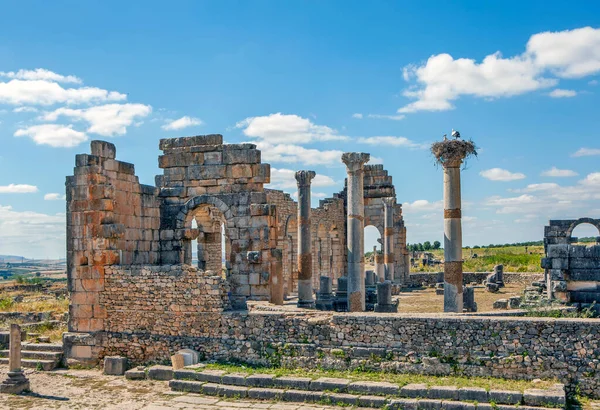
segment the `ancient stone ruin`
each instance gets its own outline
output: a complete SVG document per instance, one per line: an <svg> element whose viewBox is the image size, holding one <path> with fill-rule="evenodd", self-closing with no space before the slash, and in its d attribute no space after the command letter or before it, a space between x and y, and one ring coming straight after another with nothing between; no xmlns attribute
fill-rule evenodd
<svg viewBox="0 0 600 410"><path fill-rule="evenodd" d="M600 219L582 218L575 220L551 220L544 232L544 245L546 257L542 259L542 267L545 271L545 280L547 295L549 299L555 298L561 301L578 304L582 307L586 307L595 302L600 302L600 245L595 244L590 246L576 245L577 238L572 237L573 230L581 224L588 223L600 230Z"/></svg>

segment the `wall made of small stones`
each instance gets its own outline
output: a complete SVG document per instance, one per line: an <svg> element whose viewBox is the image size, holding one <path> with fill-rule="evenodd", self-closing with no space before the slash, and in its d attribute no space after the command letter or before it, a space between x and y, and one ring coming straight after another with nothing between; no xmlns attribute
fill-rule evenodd
<svg viewBox="0 0 600 410"><path fill-rule="evenodd" d="M571 392L577 387L582 393L600 397L600 321L589 319L500 318L428 315L402 317L379 314L298 314L267 312L226 312L221 314L191 313L183 318L185 326L178 326L179 334L125 331L106 333L103 355L123 354L135 363L164 360L180 348L192 348L199 351L204 358L237 360L256 364L297 367L376 370L441 375L460 375L517 379L555 378L567 384Z"/></svg>
<svg viewBox="0 0 600 410"><path fill-rule="evenodd" d="M228 293L230 290L228 282L213 272L199 270L195 267L184 265L164 265L162 266L131 266L127 267L115 266L105 268L105 287L100 296L100 304L106 309L107 315L105 322L106 330L112 332L147 332L168 335L181 335L197 325L193 320L196 314L204 312L216 313L231 309Z"/></svg>

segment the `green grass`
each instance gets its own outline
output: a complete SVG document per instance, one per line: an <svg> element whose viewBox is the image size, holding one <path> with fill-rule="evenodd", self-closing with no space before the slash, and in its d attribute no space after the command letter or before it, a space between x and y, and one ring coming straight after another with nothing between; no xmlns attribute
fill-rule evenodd
<svg viewBox="0 0 600 410"><path fill-rule="evenodd" d="M487 248L472 249L468 248L463 248L463 258L464 260L463 271L468 272L491 272L494 266L498 264L504 265L504 272L542 272L541 263L541 259L544 253L543 246L527 246L527 253L524 246L507 246L509 247ZM441 266L420 266L417 268L410 268L414 272L435 272L443 270ZM436 259L444 260L443 250L429 251L434 254ZM477 253L477 258L473 257Z"/></svg>
<svg viewBox="0 0 600 410"><path fill-rule="evenodd" d="M369 371L351 371L296 368L292 369L281 367L274 368L257 366L249 366L238 364L213 363L207 364L205 368L197 370L201 371L205 369L222 370L233 373L255 374L256 373L273 374L278 377L286 376L309 377L315 379L322 377L344 378L353 380L370 381L384 381L398 384L400 387L413 383L421 383L430 386L446 386L450 385L459 387L481 387L487 390L493 389L516 390L522 391L528 388L547 388L552 386L557 380L547 380L534 384L529 381L495 378L452 376L430 376L414 374L404 374Z"/></svg>

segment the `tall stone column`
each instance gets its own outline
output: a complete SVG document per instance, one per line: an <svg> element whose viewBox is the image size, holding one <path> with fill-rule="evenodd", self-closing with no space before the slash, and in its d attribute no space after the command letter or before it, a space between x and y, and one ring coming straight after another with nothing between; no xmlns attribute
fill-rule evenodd
<svg viewBox="0 0 600 410"><path fill-rule="evenodd" d="M463 312L463 272L462 247L461 202L460 166L462 163L462 158L443 162L444 176L444 257L445 261L444 266L444 312Z"/></svg>
<svg viewBox="0 0 600 410"><path fill-rule="evenodd" d="M361 311L365 311L365 292L364 269L364 199L363 184L364 164L369 161L370 155L366 153L349 152L342 155L342 160L347 168L347 254L348 276L348 311L352 312Z"/></svg>
<svg viewBox="0 0 600 410"><path fill-rule="evenodd" d="M311 209L311 182L316 174L314 171L301 170L296 172L295 177L297 181L298 191L298 284L298 301L297 306L303 308L315 308L315 303L313 297L312 280L312 276L311 231L310 217Z"/></svg>
<svg viewBox="0 0 600 410"><path fill-rule="evenodd" d="M393 224L394 214L395 198L391 197L383 198L384 210L384 274L385 280L394 281L394 229Z"/></svg>

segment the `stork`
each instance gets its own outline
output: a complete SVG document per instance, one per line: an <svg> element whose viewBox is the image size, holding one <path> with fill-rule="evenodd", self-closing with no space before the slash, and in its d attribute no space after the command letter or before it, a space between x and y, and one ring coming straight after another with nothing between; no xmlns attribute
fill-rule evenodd
<svg viewBox="0 0 600 410"><path fill-rule="evenodd" d="M460 138L460 134L459 131L452 129L451 136L455 138L455 139L459 139Z"/></svg>

